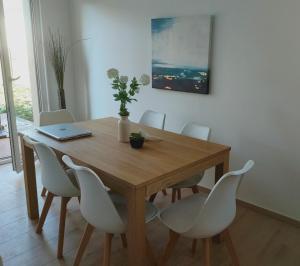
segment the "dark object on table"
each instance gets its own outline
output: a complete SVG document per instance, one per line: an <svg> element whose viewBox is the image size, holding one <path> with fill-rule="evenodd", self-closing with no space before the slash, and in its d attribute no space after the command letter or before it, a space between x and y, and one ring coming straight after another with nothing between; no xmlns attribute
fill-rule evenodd
<svg viewBox="0 0 300 266"><path fill-rule="evenodd" d="M144 137L140 134L142 133L131 133L130 137L130 141L131 147L135 149L139 149L143 147L144 141Z"/></svg>

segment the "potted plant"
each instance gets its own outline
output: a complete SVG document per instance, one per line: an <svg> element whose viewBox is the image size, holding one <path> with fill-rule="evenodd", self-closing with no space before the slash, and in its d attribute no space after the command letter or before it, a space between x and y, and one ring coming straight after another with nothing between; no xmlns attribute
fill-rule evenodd
<svg viewBox="0 0 300 266"><path fill-rule="evenodd" d="M64 85L66 65L69 54L73 47L78 43L87 39L82 39L78 40L70 45L66 45L63 36L59 30L55 34L49 29L49 37L48 44L47 48L48 58L53 68L58 87L58 91L59 109L66 109L66 103Z"/></svg>
<svg viewBox="0 0 300 266"><path fill-rule="evenodd" d="M59 108L62 109L66 109L65 95L64 86L65 71L68 54L68 49L67 49L61 33L58 30L56 34L49 30L49 38L47 50L49 59L54 71L56 80L57 81L58 89Z"/></svg>
<svg viewBox="0 0 300 266"><path fill-rule="evenodd" d="M143 147L144 142L144 138L142 134L140 132L138 133L131 133L130 136L130 141L131 147L135 149L139 149Z"/></svg>
<svg viewBox="0 0 300 266"><path fill-rule="evenodd" d="M118 140L121 142L129 142L130 123L128 119L129 113L127 106L128 103L132 103L132 101L138 101L134 97L139 91L141 86L147 86L150 82L150 78L148 75L144 74L140 77L139 82L134 76L131 81L128 89L128 82L129 80L127 76L119 76L119 70L112 68L107 71L108 78L113 80L112 83L112 87L115 92L113 95L115 101L119 101L120 103L119 115L121 117L118 123Z"/></svg>

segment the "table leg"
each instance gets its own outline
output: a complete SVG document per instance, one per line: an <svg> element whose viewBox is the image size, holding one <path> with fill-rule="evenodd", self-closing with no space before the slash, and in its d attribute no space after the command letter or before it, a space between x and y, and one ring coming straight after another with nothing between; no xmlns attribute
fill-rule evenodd
<svg viewBox="0 0 300 266"><path fill-rule="evenodd" d="M34 153L32 148L25 145L23 138L20 138L21 140L22 153L24 178L25 189L26 195L27 209L29 218L33 220L39 218L38 200L37 195L36 176L35 172Z"/></svg>
<svg viewBox="0 0 300 266"><path fill-rule="evenodd" d="M229 152L225 157L223 162L220 164L216 165L215 170L215 183L217 183L220 178L226 173L229 171ZM219 243L221 242L221 237L222 236L218 235L213 238L213 240L214 242Z"/></svg>
<svg viewBox="0 0 300 266"><path fill-rule="evenodd" d="M230 154L226 155L223 162L217 165L216 164L215 171L215 183L217 183L220 178L226 173L229 171L229 155Z"/></svg>
<svg viewBox="0 0 300 266"><path fill-rule="evenodd" d="M141 189L133 189L130 193L128 200L128 242L129 266L143 266L147 265L146 254L146 237L145 214L145 189L143 188Z"/></svg>

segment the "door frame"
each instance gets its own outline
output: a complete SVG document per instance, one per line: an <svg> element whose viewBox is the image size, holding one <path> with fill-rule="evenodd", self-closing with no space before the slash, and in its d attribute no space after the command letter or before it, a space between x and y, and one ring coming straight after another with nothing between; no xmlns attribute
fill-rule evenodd
<svg viewBox="0 0 300 266"><path fill-rule="evenodd" d="M4 92L6 105L9 134L11 153L11 159L14 171L20 172L22 169L20 150L17 127L16 120L16 116L14 104L13 93L13 87L12 83L14 79L12 76L9 54L5 23L5 17L3 0L0 0L0 61L2 72ZM28 0L23 1L23 9L25 20L26 37L28 57L29 62L28 63L30 77L31 89L32 102L33 114L33 119L35 123L37 123L40 109L37 85L36 69L35 65L33 45L32 30L30 8L30 4ZM4 160L5 162L9 162L9 158L8 160Z"/></svg>
<svg viewBox="0 0 300 266"><path fill-rule="evenodd" d="M7 43L4 12L3 0L0 0L0 59L2 74L3 84L5 99L7 114L8 126L9 132L9 136L11 151L13 167L17 172L21 170L21 157L19 151L18 136L16 122L16 118L14 106L12 84L13 78L11 74L11 70L10 63L8 47Z"/></svg>

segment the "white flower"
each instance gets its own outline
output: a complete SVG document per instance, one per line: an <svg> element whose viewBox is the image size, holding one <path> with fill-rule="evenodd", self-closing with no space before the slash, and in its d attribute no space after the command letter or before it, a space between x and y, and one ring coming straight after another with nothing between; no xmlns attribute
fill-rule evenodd
<svg viewBox="0 0 300 266"><path fill-rule="evenodd" d="M150 84L150 78L147 74L143 74L140 79L140 83L145 86L149 84Z"/></svg>
<svg viewBox="0 0 300 266"><path fill-rule="evenodd" d="M127 83L128 81L128 76L122 76L121 75L120 80L122 83Z"/></svg>
<svg viewBox="0 0 300 266"><path fill-rule="evenodd" d="M119 71L117 69L113 68L112 68L107 71L107 75L109 79L113 79L117 77L118 77L119 73Z"/></svg>

